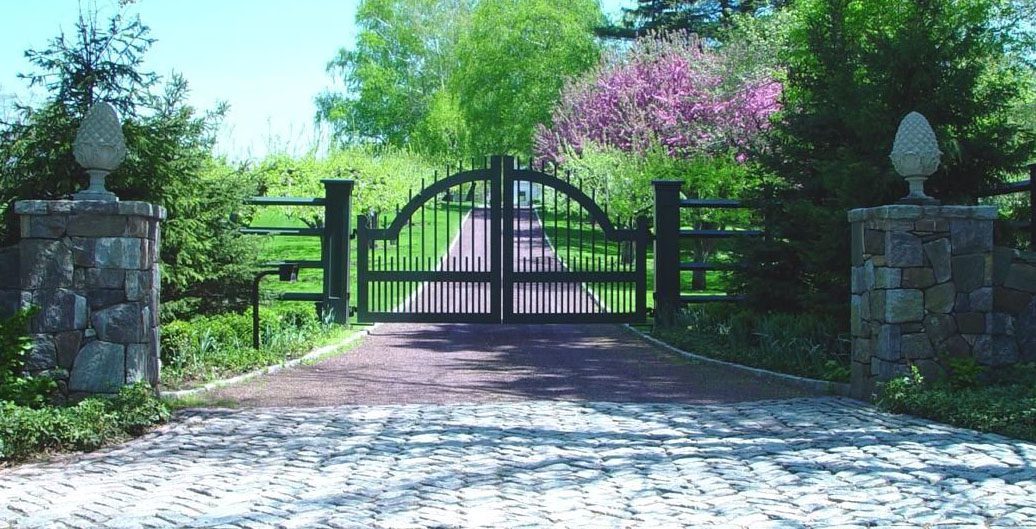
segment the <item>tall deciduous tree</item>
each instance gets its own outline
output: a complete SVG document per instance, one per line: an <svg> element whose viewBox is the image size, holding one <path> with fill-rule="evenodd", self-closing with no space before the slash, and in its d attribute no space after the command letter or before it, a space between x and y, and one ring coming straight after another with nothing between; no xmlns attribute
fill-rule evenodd
<svg viewBox="0 0 1036 529"><path fill-rule="evenodd" d="M592 31L604 19L596 0L481 0L475 10L470 30L462 39L458 48L458 66L453 83L461 111L471 131L470 149L475 153L507 152L525 154L531 151L533 129L536 124L550 122L551 111L559 97L566 77L581 74L594 66L599 58L599 50Z"/></svg>
<svg viewBox="0 0 1036 529"><path fill-rule="evenodd" d="M445 90L456 65L456 46L460 36L466 32L474 0L362 0L355 17L359 32L355 49L342 48L328 66L328 72L340 77L345 87L345 92L325 92L317 97L317 118L331 125L333 135L342 142L367 141L404 146L433 110L438 99L450 100L449 96L439 95Z"/></svg>

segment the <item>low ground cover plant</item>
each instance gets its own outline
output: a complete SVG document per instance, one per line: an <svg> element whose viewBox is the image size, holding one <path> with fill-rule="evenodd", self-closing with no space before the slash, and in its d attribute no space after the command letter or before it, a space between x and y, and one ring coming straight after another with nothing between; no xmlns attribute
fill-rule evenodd
<svg viewBox="0 0 1036 529"><path fill-rule="evenodd" d="M260 312L260 349L252 349L252 322L250 313L226 313L200 316L187 320L176 320L165 325L162 330L162 362L161 381L164 388L171 389L183 388L239 374L302 356L313 348L341 337L347 330L318 319L311 304L278 304L270 307L263 307Z"/></svg>
<svg viewBox="0 0 1036 529"><path fill-rule="evenodd" d="M837 322L832 318L810 314L784 314L780 313L760 314L730 304L705 306L688 308L679 315L676 325L669 328L657 328L652 332L658 338L679 348L709 357L790 374L831 381L844 382L849 378L849 346L847 338L839 334Z"/></svg>
<svg viewBox="0 0 1036 529"><path fill-rule="evenodd" d="M90 450L115 442L143 434L151 426L167 421L171 412L155 395L153 389L146 382L124 388L114 397L91 397L72 405L34 407L19 405L9 401L0 401L0 462L22 460L38 454L57 451Z"/></svg>
<svg viewBox="0 0 1036 529"><path fill-rule="evenodd" d="M992 432L1029 441L1036 441L1036 385L1032 375L1036 374L1036 366L1030 363L987 378L988 385L983 385L968 372L959 377L952 374L945 380L939 381L926 380L915 367L909 375L891 380L881 388L877 403L883 409L897 413L906 413L984 432Z"/></svg>
<svg viewBox="0 0 1036 529"><path fill-rule="evenodd" d="M91 397L72 405L56 404L55 394L56 383L46 375L32 376L25 371L26 362L31 350L31 342L27 335L28 323L33 311L22 311L0 323L0 463L25 459L40 453L67 450L90 450L111 442L142 434L151 426L166 421L170 414L169 410L156 396L153 389L145 383L125 387L114 397Z"/></svg>

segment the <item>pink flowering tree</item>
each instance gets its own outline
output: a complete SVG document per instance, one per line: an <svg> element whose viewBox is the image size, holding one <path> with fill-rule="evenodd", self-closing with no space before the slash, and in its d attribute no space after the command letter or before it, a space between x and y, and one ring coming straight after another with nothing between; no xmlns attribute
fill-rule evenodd
<svg viewBox="0 0 1036 529"><path fill-rule="evenodd" d="M773 113L780 109L781 84L774 77L772 57L758 58L763 49L738 48L736 43L727 43L724 48L710 48L697 38L686 34L641 38L626 52L612 56L590 74L567 83L552 116L552 127L538 126L534 140L535 156L541 161L563 164L622 218L634 216L650 205L652 178L681 178L687 181L686 191L704 197L735 197L758 180L750 164L744 163L757 147ZM748 222L745 212L711 211L683 220L687 224L709 229ZM706 261L715 250L713 241L697 241L693 250L697 261ZM703 271L694 271L693 289L706 289L706 276Z"/></svg>
<svg viewBox="0 0 1036 529"><path fill-rule="evenodd" d="M767 128L770 116L779 109L781 84L767 71L747 71L732 63L737 55L711 49L696 37L684 34L672 34L662 37L647 37L639 40L625 53L611 57L590 74L570 82L553 114L553 126L538 126L534 140L537 158L563 164L567 153L579 154L588 143L639 154L659 145L676 158L733 152L742 161L750 151L760 133Z"/></svg>

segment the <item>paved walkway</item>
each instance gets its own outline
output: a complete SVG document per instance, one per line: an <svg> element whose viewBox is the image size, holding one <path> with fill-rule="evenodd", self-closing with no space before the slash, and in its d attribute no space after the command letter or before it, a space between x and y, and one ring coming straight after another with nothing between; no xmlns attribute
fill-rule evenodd
<svg viewBox="0 0 1036 529"><path fill-rule="evenodd" d="M301 409L286 408L187 412L175 423L127 445L68 460L0 472L0 522L20 527L332 527L336 528L573 527L988 527L1036 525L1036 446L881 413L855 402L831 397L716 405L535 401L462 405L347 406Z"/></svg>

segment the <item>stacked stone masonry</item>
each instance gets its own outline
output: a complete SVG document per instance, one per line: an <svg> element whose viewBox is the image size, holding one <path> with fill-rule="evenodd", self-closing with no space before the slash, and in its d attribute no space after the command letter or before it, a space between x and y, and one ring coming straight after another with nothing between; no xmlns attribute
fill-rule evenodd
<svg viewBox="0 0 1036 529"><path fill-rule="evenodd" d="M1036 338L1026 335L1033 332L1033 295L1036 291L1036 262L1012 251L993 247L993 221L998 217L995 206L930 206L896 205L850 211L849 219L852 225L852 394L859 398L870 398L877 383L908 372L915 365L926 378L942 378L956 359L971 359L981 366L998 367L1036 358Z"/></svg>
<svg viewBox="0 0 1036 529"><path fill-rule="evenodd" d="M0 249L0 318L8 318L16 312L21 303L20 276L20 257L18 244Z"/></svg>
<svg viewBox="0 0 1036 529"><path fill-rule="evenodd" d="M56 379L64 394L72 396L115 392L123 385L145 380L157 387L159 364L159 334L158 327L160 222L165 216L164 208L139 202L60 201L20 201L14 209L21 219L19 307L36 307L39 311L32 323L34 346L27 368L34 373L45 373Z"/></svg>

